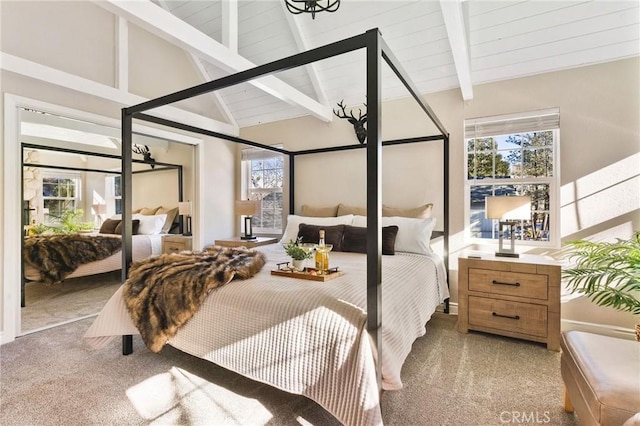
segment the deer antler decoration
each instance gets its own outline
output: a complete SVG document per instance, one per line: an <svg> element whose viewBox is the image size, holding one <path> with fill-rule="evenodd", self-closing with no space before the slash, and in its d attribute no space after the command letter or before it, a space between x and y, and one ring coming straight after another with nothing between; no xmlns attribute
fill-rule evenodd
<svg viewBox="0 0 640 426"><path fill-rule="evenodd" d="M359 114L358 118L354 117L352 109L348 115L347 115L344 104L344 100L343 100L337 104L342 109L342 116L338 110L333 110L333 112L337 117L345 119L354 126L354 129L358 140L361 144L365 143L367 135L367 130L365 126L367 119L367 112L363 116L361 109L359 109ZM366 102L363 106L367 107Z"/></svg>
<svg viewBox="0 0 640 426"><path fill-rule="evenodd" d="M147 145L142 146L135 144L132 147L132 151L135 153L143 155L143 161L151 165L152 170L155 166L155 161L151 156L150 150L149 149Z"/></svg>

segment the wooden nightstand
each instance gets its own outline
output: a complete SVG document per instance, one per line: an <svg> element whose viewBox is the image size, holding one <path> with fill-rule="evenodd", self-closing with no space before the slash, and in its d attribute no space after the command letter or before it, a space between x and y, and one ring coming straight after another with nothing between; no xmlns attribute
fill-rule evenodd
<svg viewBox="0 0 640 426"><path fill-rule="evenodd" d="M491 254L482 254L480 259L464 255L459 257L458 294L458 328L460 332L467 333L469 329L545 343L549 350L559 351L560 345L560 286L561 266L554 261L541 256L523 255L519 258L508 258L496 257Z"/></svg>
<svg viewBox="0 0 640 426"><path fill-rule="evenodd" d="M188 250L192 250L192 236L174 235L168 235L162 237L162 253L176 253L182 251Z"/></svg>
<svg viewBox="0 0 640 426"><path fill-rule="evenodd" d="M254 240L243 240L239 237L232 237L232 238L221 240L215 240L215 244L221 246L232 247L236 247L243 246L249 248L253 248L259 246L276 243L278 240L277 238L269 237L258 237Z"/></svg>

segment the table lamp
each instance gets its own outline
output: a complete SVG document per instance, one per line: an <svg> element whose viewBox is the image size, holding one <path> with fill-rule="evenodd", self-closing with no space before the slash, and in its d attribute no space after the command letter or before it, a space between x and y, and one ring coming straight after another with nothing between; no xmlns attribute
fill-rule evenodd
<svg viewBox="0 0 640 426"><path fill-rule="evenodd" d="M191 201L186 202L179 202L178 205L179 215L187 216L185 218L186 227L183 233L184 236L192 236L191 225Z"/></svg>
<svg viewBox="0 0 640 426"><path fill-rule="evenodd" d="M252 216L259 212L260 202L256 200L237 200L235 203L235 211L236 215L245 216L244 221L244 226L245 234L240 238L243 240L255 240L256 238L252 233Z"/></svg>
<svg viewBox="0 0 640 426"><path fill-rule="evenodd" d="M516 258L520 255L515 252L515 237L513 227L521 220L531 219L531 198L528 196L491 196L485 198L485 210L487 219L495 219L499 220L499 248L495 255L501 257L512 257ZM509 227L511 243L510 249L503 248L503 239L505 226Z"/></svg>

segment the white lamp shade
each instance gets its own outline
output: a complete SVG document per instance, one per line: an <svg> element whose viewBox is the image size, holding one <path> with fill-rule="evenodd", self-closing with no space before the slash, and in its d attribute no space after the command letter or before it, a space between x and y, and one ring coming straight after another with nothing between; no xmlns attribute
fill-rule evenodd
<svg viewBox="0 0 640 426"><path fill-rule="evenodd" d="M235 211L236 215L242 215L251 216L257 214L260 206L259 201L255 200L237 200L235 203Z"/></svg>
<svg viewBox="0 0 640 426"><path fill-rule="evenodd" d="M179 214L182 215L191 215L191 202L189 201L187 202L179 202L178 204Z"/></svg>
<svg viewBox="0 0 640 426"><path fill-rule="evenodd" d="M510 220L529 219L531 216L531 200L530 196L491 196L485 198L485 207L486 217L489 219Z"/></svg>

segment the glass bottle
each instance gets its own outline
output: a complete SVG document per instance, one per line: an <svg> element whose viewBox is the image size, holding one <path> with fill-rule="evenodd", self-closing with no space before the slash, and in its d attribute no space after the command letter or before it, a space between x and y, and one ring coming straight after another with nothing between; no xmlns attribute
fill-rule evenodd
<svg viewBox="0 0 640 426"><path fill-rule="evenodd" d="M315 267L318 274L324 274L328 269L328 253L326 249L325 238L325 231L320 229L319 234L319 241L318 246L316 250L315 261Z"/></svg>

